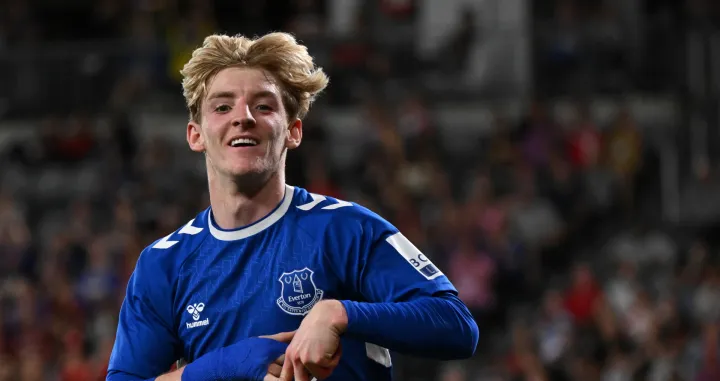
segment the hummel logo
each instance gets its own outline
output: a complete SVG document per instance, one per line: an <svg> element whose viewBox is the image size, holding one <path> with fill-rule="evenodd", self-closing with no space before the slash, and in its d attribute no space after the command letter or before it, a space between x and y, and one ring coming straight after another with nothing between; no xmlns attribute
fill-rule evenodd
<svg viewBox="0 0 720 381"><path fill-rule="evenodd" d="M200 313L204 310L205 306L204 303L198 303L196 304L188 305L186 309L188 313L192 314L193 323L186 323L186 328L190 329L201 326L205 326L209 325L209 319L200 320Z"/></svg>
<svg viewBox="0 0 720 381"><path fill-rule="evenodd" d="M205 306L204 303L198 303L200 304L196 304L188 305L187 310L187 312L191 314L193 318L193 320L198 321L200 318L200 314L204 309Z"/></svg>

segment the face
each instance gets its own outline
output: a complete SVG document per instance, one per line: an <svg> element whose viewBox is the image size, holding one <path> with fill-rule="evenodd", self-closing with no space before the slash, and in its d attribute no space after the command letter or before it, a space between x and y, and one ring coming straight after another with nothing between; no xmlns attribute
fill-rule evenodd
<svg viewBox="0 0 720 381"><path fill-rule="evenodd" d="M282 101L280 86L271 75L259 69L247 68L225 68L209 81L205 97L202 101L200 109L201 118L200 123L190 122L187 128L187 138L190 148L196 152L205 152L208 171L227 178L249 180L254 179L265 180L284 167L285 150L298 147L302 137L302 125L300 120L290 121Z"/></svg>

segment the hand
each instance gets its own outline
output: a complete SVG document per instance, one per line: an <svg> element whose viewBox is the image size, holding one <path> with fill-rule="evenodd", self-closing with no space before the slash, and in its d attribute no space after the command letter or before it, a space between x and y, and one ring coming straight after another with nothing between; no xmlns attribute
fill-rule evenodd
<svg viewBox="0 0 720 381"><path fill-rule="evenodd" d="M347 317L345 309L339 301L333 300L319 302L304 319L287 349L280 377L280 381L311 381L312 375L320 380L328 378L338 364L341 356L340 336L345 332L347 325Z"/></svg>
<svg viewBox="0 0 720 381"><path fill-rule="evenodd" d="M285 354L276 359L273 363L269 364L268 370L266 375L264 376L263 381L278 381L282 370L283 362L284 364ZM275 340L281 342L286 343L290 343L295 335L296 331L290 332L283 332L272 335L264 336L259 336L262 338L267 338Z"/></svg>

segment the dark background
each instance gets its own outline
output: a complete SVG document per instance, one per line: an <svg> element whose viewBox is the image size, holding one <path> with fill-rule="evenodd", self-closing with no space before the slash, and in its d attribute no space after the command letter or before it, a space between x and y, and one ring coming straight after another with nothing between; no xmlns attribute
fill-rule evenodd
<svg viewBox="0 0 720 381"><path fill-rule="evenodd" d="M0 380L103 380L126 282L142 247L175 229L208 205L203 158L188 151L184 138L186 119L178 71L205 36L214 32L256 34L279 30L295 33L331 76L331 84L305 120L305 141L288 159L289 183L368 206L394 223L452 279L480 325L481 341L476 357L468 361L444 363L395 356L398 381L553 380L720 380L720 279L718 225L720 209L718 97L720 86L720 3L709 0L678 1L624 0L255 0L251 1L113 0L1 0L0 5L0 361Z"/></svg>

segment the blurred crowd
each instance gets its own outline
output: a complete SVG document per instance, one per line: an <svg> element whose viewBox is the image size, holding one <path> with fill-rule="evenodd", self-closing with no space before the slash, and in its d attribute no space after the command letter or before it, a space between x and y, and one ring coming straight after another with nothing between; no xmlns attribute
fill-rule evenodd
<svg viewBox="0 0 720 381"><path fill-rule="evenodd" d="M586 97L576 97L570 117L558 118L552 102L539 94L517 121L499 109L493 115L490 132L469 143L472 149L462 154L448 146L434 108L438 95L416 83L427 69L451 74L463 70L483 27L468 13L444 45L447 59L420 63L404 49L414 1L380 1L375 13L361 12L352 32L329 46L321 26L328 13L323 1L263 1L240 12L241 2L188 1L179 9L174 1L98 2L89 14L63 9L70 22L44 22L51 13L33 12L28 2L11 0L0 18L0 49L39 46L48 41L129 38L135 51L115 64L83 59L79 69L88 75L72 83L75 91L46 104L31 134L20 134L0 154L0 380L102 381L114 338L118 310L137 257L144 246L174 230L207 206L204 161L173 138L141 133L153 127L136 118L135 108L147 106L149 93L165 112L180 114L177 69L207 33L220 29L253 34L275 29L291 30L308 42L334 81L306 122L304 144L288 156L288 182L314 192L357 202L389 219L451 278L481 327L481 343L475 359L443 364L398 356L395 366L400 381L704 380L720 380L720 249L712 231L672 226L660 220L658 152L630 107L620 101L609 123L597 121ZM588 78L593 89L599 65L613 90L626 87L638 65L629 52L643 38L624 39L620 2L607 1L601 9L577 5L585 2L558 1L550 14L557 32L538 39L549 43L536 69L551 77L565 63L570 86ZM359 107L364 132L359 155L339 166L331 149L342 143L322 111L336 105ZM371 25L394 30L393 38L374 40ZM546 94L578 90L552 80ZM22 82L28 100L46 89ZM571 29L590 20L605 20L606 27ZM597 41L611 41L589 55L579 46L598 46ZM49 91L67 92L60 75ZM667 9L656 5L660 25Z"/></svg>
<svg viewBox="0 0 720 381"><path fill-rule="evenodd" d="M554 122L542 102L535 103L520 126L508 126L499 114L494 134L477 142L476 157L458 161L439 145L432 119L416 98L410 107L392 113L373 107L368 131L374 138L352 171L334 172L324 148L331 144L320 125L308 127L308 141L289 157L290 182L316 192L358 202L379 212L395 224L448 274L482 327L483 339L477 358L466 363L443 365L402 358L397 365L403 380L427 380L429 371L446 380L473 380L491 376L497 379L548 380L554 379L613 380L652 379L712 380L719 376L718 325L720 318L720 268L715 250L698 237L679 238L643 217L640 198L651 198L655 188L639 185L645 167L643 138L631 115L623 110L612 125L602 127L583 117L582 105L571 125ZM45 120L47 126L65 125L64 129L48 128L43 135L19 141L3 154L5 191L0 198L1 301L0 380L43 380L55 375L62 380L103 379L125 283L143 246L173 230L207 205L202 160L170 140L141 141L133 136L133 128L117 120L102 129L95 120ZM59 187L52 179L53 173L84 173L71 188Z"/></svg>

